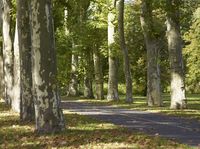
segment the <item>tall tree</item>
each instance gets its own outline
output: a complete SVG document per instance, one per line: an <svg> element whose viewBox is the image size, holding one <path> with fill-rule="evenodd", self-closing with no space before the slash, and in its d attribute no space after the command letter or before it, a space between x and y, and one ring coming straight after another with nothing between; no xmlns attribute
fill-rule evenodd
<svg viewBox="0 0 200 149"><path fill-rule="evenodd" d="M69 91L68 96L77 96L79 95L78 86L78 55L76 53L72 53L71 58L71 80L69 86Z"/></svg>
<svg viewBox="0 0 200 149"><path fill-rule="evenodd" d="M133 101L132 94L132 79L131 75L130 64L129 60L128 51L125 40L124 29L124 0L118 0L118 5L117 3L118 9L118 27L120 42L120 46L123 54L124 60L124 69L126 84L126 102L131 103Z"/></svg>
<svg viewBox="0 0 200 149"><path fill-rule="evenodd" d="M0 99L4 99L4 93L5 89L4 84L4 77L3 62L3 52L2 43L0 46ZM3 11L3 2L4 1L0 0L0 35L2 35L2 29L1 31L2 26L2 22L4 21L2 21Z"/></svg>
<svg viewBox="0 0 200 149"><path fill-rule="evenodd" d="M59 97L56 81L56 56L55 47L53 22L52 13L52 4L51 0L30 0L31 30L32 28L31 37L32 48L33 66L33 86L34 94L35 108L36 126L36 130L40 133L60 131L64 129L64 119L62 111L60 108L60 95Z"/></svg>
<svg viewBox="0 0 200 149"><path fill-rule="evenodd" d="M76 52L72 52L72 71L71 82L69 86L69 95L78 96L79 93L78 88L78 52L81 48L81 40L80 38L82 33L85 28L84 24L87 19L87 10L90 4L90 0L80 1L82 0L72 0L67 2L69 6L68 9L68 14L70 15L68 18L69 22L67 23L70 24L69 31L72 35L72 49Z"/></svg>
<svg viewBox="0 0 200 149"><path fill-rule="evenodd" d="M21 96L20 83L20 62L19 45L18 28L18 24L16 19L15 33L14 42L14 54L13 71L13 99L11 105L12 110L16 111L16 112L20 113L20 100Z"/></svg>
<svg viewBox="0 0 200 149"><path fill-rule="evenodd" d="M3 35L3 57L4 69L4 73L5 91L5 102L10 105L11 105L12 100L13 96L13 91L12 93L13 85L13 57L12 48L11 31L11 20L10 16L11 6L11 1L9 0L3 0Z"/></svg>
<svg viewBox="0 0 200 149"><path fill-rule="evenodd" d="M157 33L156 32L155 28L156 28L154 24L152 12L152 0L142 0L141 16L140 18L144 36L145 40L146 47L147 51L147 100L148 106L154 106L154 105L158 106L162 106L161 92L160 85L160 78L159 59L159 55L160 47L161 47L159 44L160 42L156 36Z"/></svg>
<svg viewBox="0 0 200 149"><path fill-rule="evenodd" d="M167 7L166 5L167 11L167 20L166 22L167 26L167 30L168 46L170 63L171 71L171 108L174 109L179 109L186 108L186 104L185 87L184 78L183 63L182 52L183 44L180 32L180 11L179 11L182 0L167 0Z"/></svg>
<svg viewBox="0 0 200 149"><path fill-rule="evenodd" d="M34 120L34 105L32 91L32 72L31 47L31 43L30 24L29 13L28 8L29 10L29 4L27 0L17 0L17 14L18 32L19 46L20 52L19 50L20 58L20 84L20 119L23 121L30 121Z"/></svg>
<svg viewBox="0 0 200 149"><path fill-rule="evenodd" d="M84 97L88 98L92 98L94 97L93 92L93 88L92 84L93 80L93 68L94 70L93 64L92 51L89 49L88 48L89 52L88 50L86 54L86 51L84 55L85 59L85 69L84 84Z"/></svg>
<svg viewBox="0 0 200 149"><path fill-rule="evenodd" d="M95 98L98 99L104 99L103 83L104 82L103 79L102 64L101 59L100 48L99 50L97 45L94 45L93 50L93 56L94 64L95 80Z"/></svg>
<svg viewBox="0 0 200 149"><path fill-rule="evenodd" d="M115 33L116 29L115 25L116 17L116 0L109 0L108 7L109 11L108 16L108 41L109 59L109 68L108 89L107 100L119 100L118 91L118 74L117 63L118 61L116 55L116 50L114 46L115 42Z"/></svg>

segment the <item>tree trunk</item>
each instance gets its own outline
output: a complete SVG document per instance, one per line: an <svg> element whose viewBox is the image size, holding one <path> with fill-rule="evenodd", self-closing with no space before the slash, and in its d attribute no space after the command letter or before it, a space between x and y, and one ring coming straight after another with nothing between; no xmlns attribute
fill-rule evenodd
<svg viewBox="0 0 200 149"><path fill-rule="evenodd" d="M132 80L130 66L129 58L128 54L128 50L125 42L124 27L124 0L118 0L118 27L120 42L120 46L123 54L124 60L124 69L126 84L126 102L131 103L133 101L132 94Z"/></svg>
<svg viewBox="0 0 200 149"><path fill-rule="evenodd" d="M92 83L93 81L93 71L92 58L91 51L88 52L90 53L85 53L86 63L85 69L84 84L84 97L87 98L94 98L93 91Z"/></svg>
<svg viewBox="0 0 200 149"><path fill-rule="evenodd" d="M14 47L14 63L13 67L14 65L13 74L13 99L11 105L13 111L20 113L20 96L21 92L20 85L20 60L19 47L18 32L18 28L17 19L16 22L15 32Z"/></svg>
<svg viewBox="0 0 200 149"><path fill-rule="evenodd" d="M11 105L12 100L13 96L13 90L12 92L13 86L13 59L12 46L11 33L11 29L10 25L11 21L10 17L11 3L9 0L3 0L3 57L4 69L4 73L5 91L5 102L9 105Z"/></svg>
<svg viewBox="0 0 200 149"><path fill-rule="evenodd" d="M179 6L181 1L177 0L167 0L167 30L168 46L170 63L171 71L171 108L174 109L181 109L186 108L186 101L185 90L184 75L183 66L182 49L183 45L182 44L182 40L180 32L179 15Z"/></svg>
<svg viewBox="0 0 200 149"><path fill-rule="evenodd" d="M102 69L101 58L99 50L97 47L98 46L95 46L93 52L94 65L95 79L95 98L98 99L104 99L103 83L103 76Z"/></svg>
<svg viewBox="0 0 200 149"><path fill-rule="evenodd" d="M151 3L153 2L148 0L144 0L142 1L142 5L141 12L142 10L141 19L141 25L142 27L145 40L147 52L147 100L148 106L162 106L163 104L161 97L160 78L159 59L159 50L160 52L159 46L159 42L157 38L155 36L155 32L152 15L152 8Z"/></svg>
<svg viewBox="0 0 200 149"><path fill-rule="evenodd" d="M74 54L72 54L71 61L71 81L69 85L69 91L68 96L77 96L79 95L78 86L78 73L77 75L78 71L78 55Z"/></svg>
<svg viewBox="0 0 200 149"><path fill-rule="evenodd" d="M4 90L5 92L4 79L4 75L3 60L3 48L1 42L0 45L0 101L1 99L5 99L4 96L5 98ZM2 9L3 4L2 0L0 0L0 36L2 36L2 29L1 31L2 25L2 21L3 7Z"/></svg>
<svg viewBox="0 0 200 149"><path fill-rule="evenodd" d="M4 93L5 90L4 77L3 62L3 50L1 46L0 48L0 100L3 99L4 99L5 95L5 91Z"/></svg>
<svg viewBox="0 0 200 149"><path fill-rule="evenodd" d="M87 75L84 77L84 97L89 99L94 98L93 94L92 83L91 77L90 79Z"/></svg>
<svg viewBox="0 0 200 149"><path fill-rule="evenodd" d="M56 81L56 59L55 44L53 24L52 11L52 4L51 0L30 0L31 8L31 24L32 32L31 36L33 64L33 86L35 105L36 129L37 132L42 133L47 133L61 131L64 129L64 119L62 111L60 108L60 95L59 97Z"/></svg>
<svg viewBox="0 0 200 149"><path fill-rule="evenodd" d="M17 15L18 31L20 55L20 80L21 84L20 97L20 119L25 122L29 121L33 121L35 117L34 113L35 113L34 109L34 105L32 91L32 68L31 49L31 39L30 26L29 13L28 8L29 10L29 4L27 0L18 0L17 3Z"/></svg>
<svg viewBox="0 0 200 149"><path fill-rule="evenodd" d="M107 100L111 101L114 100L119 100L118 91L118 77L117 60L118 62L116 55L116 50L114 48L115 38L114 40L115 32L115 26L114 22L116 18L116 15L114 11L115 9L115 0L109 0L111 4L111 5L109 9L108 20L108 38L109 62L109 71L108 89Z"/></svg>

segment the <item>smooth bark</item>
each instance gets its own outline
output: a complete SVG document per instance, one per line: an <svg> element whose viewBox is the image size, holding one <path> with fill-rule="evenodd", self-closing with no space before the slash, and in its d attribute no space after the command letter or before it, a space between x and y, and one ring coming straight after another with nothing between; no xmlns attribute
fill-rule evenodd
<svg viewBox="0 0 200 149"><path fill-rule="evenodd" d="M27 122L28 121L33 121L35 117L34 112L35 114L34 107L33 97L32 90L32 68L31 49L31 41L30 24L29 13L28 8L29 10L29 4L27 0L17 0L17 16L18 30L19 46L20 52L19 50L20 56L20 82L21 86L20 91L20 117L21 121Z"/></svg>
<svg viewBox="0 0 200 149"><path fill-rule="evenodd" d="M16 19L15 33L14 42L14 60L13 69L14 67L13 74L13 99L11 105L12 110L16 112L20 113L20 99L21 94L20 91L21 93L20 84L20 59L19 48L18 31L18 24Z"/></svg>
<svg viewBox="0 0 200 149"><path fill-rule="evenodd" d="M179 8L180 10L179 6L181 2L181 0L167 0L167 20L166 22L167 26L167 30L168 46L170 63L171 71L171 108L174 109L181 109L186 108L186 103L185 88L183 64L182 51L183 46L182 44L182 40L180 32L180 20L179 13L180 15Z"/></svg>
<svg viewBox="0 0 200 149"><path fill-rule="evenodd" d="M31 35L32 50L33 64L33 85L35 108L36 127L36 131L40 133L49 133L61 131L65 128L64 121L63 113L60 107L60 96L59 96L56 82L56 54L55 50L54 31L53 25L52 8L52 4L51 0L33 0L29 1L31 5L30 10L31 8L30 16L31 14L31 26L32 30Z"/></svg>
<svg viewBox="0 0 200 149"><path fill-rule="evenodd" d="M4 69L4 73L5 91L5 101L8 105L12 105L11 104L13 97L13 55L12 48L11 31L11 20L10 16L11 6L11 2L8 0L3 0L3 57Z"/></svg>
<svg viewBox="0 0 200 149"><path fill-rule="evenodd" d="M163 104L161 97L160 77L159 60L159 52L160 50L159 41L155 36L155 28L152 15L152 1L148 0L144 0L142 1L142 5L141 12L142 10L140 21L141 19L141 24L143 31L145 41L147 52L147 100L148 106L162 106Z"/></svg>
<svg viewBox="0 0 200 149"><path fill-rule="evenodd" d="M109 0L110 8L109 6L108 21L108 42L109 58L108 57L109 64L109 68L108 89L107 100L111 101L112 100L119 100L118 91L118 71L117 66L118 60L116 56L116 49L114 48L115 40L115 26L114 22L116 18L116 13L114 12L116 9L115 0Z"/></svg>
<svg viewBox="0 0 200 149"><path fill-rule="evenodd" d="M5 90L4 81L4 75L3 60L3 48L1 44L0 46L0 99L4 99L4 94L5 96L4 92ZM2 18L3 12L3 2L4 1L0 0L0 35L2 35L2 29L1 31L2 26L2 22L3 22Z"/></svg>
<svg viewBox="0 0 200 149"><path fill-rule="evenodd" d="M72 52L71 63L71 81L69 85L69 89L68 96L77 96L79 95L78 86L78 69L77 71L78 67L78 55L73 53Z"/></svg>
<svg viewBox="0 0 200 149"><path fill-rule="evenodd" d="M94 46L93 55L94 64L95 80L95 99L104 99L103 82L104 84L103 79L103 74L102 70L101 57L100 52L97 46Z"/></svg>
<svg viewBox="0 0 200 149"><path fill-rule="evenodd" d="M130 103L133 102L132 91L132 79L131 75L130 64L129 60L128 51L125 40L124 29L124 0L118 0L118 5L117 3L118 9L118 28L120 41L120 45L123 55L124 65L124 69L126 84L126 102Z"/></svg>

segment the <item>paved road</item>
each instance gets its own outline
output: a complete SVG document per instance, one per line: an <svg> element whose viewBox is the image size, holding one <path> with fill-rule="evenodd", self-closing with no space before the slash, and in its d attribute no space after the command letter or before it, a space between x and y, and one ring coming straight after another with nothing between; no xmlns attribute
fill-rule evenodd
<svg viewBox="0 0 200 149"><path fill-rule="evenodd" d="M96 106L92 104L85 103L76 101L63 101L62 103L62 107L69 110L69 111L77 113L77 114L86 115L118 125L133 129L139 130L150 135L159 135L166 138L175 139L179 140L182 143L187 144L193 146L198 146L200 143L200 124L198 121L175 117L171 116L167 116L153 113L141 111L127 110L126 109L114 108L110 106Z"/></svg>

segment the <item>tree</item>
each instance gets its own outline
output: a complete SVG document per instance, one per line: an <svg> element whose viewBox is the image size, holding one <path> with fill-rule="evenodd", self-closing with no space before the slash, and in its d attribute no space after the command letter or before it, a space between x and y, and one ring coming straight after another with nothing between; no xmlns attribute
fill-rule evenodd
<svg viewBox="0 0 200 149"><path fill-rule="evenodd" d="M0 47L0 98L3 99L4 99L4 93L5 89L4 82L4 75L3 60L3 49L1 45L3 44L1 44ZM2 28L2 24L3 20L2 21L3 11L3 6L2 8L3 4L3 2L4 1L0 0L0 7L1 5L0 10L0 28ZM2 30L0 30L0 37L2 34ZM0 42L1 43L1 41Z"/></svg>
<svg viewBox="0 0 200 149"><path fill-rule="evenodd" d="M116 0L109 0L108 3L109 1L108 7L109 11L108 16L108 41L109 59L109 68L108 89L107 100L119 100L118 91L118 73L117 64L118 60L116 56L116 50L114 45L115 43L115 30L116 12Z"/></svg>
<svg viewBox="0 0 200 149"><path fill-rule="evenodd" d="M31 29L32 29L31 36L33 64L33 86L35 106L36 130L40 133L46 133L51 132L60 131L64 129L64 119L62 111L60 108L60 98L58 92L56 81L56 56L54 38L53 20L52 15L52 5L51 0L32 0L30 1Z"/></svg>
<svg viewBox="0 0 200 149"><path fill-rule="evenodd" d="M10 105L12 105L11 104L13 97L13 61L12 45L11 34L11 20L10 16L11 6L11 1L9 0L3 0L3 32L3 57L4 73L5 91L5 102Z"/></svg>
<svg viewBox="0 0 200 149"><path fill-rule="evenodd" d="M101 57L100 50L98 46L98 45L95 44L93 47L93 56L94 64L95 80L95 98L98 99L104 99L103 83L104 82L103 79L102 66Z"/></svg>
<svg viewBox="0 0 200 149"><path fill-rule="evenodd" d="M69 86L69 91L68 96L77 96L79 95L78 86L78 55L74 53L72 53L71 58L71 80ZM75 46L74 43L73 46Z"/></svg>
<svg viewBox="0 0 200 149"><path fill-rule="evenodd" d="M183 44L180 32L180 19L179 14L180 16L179 10L180 8L179 7L182 1L180 0L167 0L167 20L166 22L167 26L167 30L168 46L170 63L171 71L171 108L174 109L181 109L186 108L185 86L184 79L183 63L182 52Z"/></svg>
<svg viewBox="0 0 200 149"><path fill-rule="evenodd" d="M159 59L160 45L160 41L157 39L161 37L156 37L157 33L154 24L152 13L152 0L144 0L142 1L141 12L141 16L140 18L144 36L145 40L146 47L147 51L147 100L148 106L154 106L154 105L158 106L162 106L161 94L160 83L160 78Z"/></svg>
<svg viewBox="0 0 200 149"><path fill-rule="evenodd" d="M20 77L20 58L19 43L18 28L18 24L16 19L15 33L14 42L14 54L13 71L13 99L11 105L12 110L14 110L16 112L20 113L20 99L21 93L20 84L21 86Z"/></svg>
<svg viewBox="0 0 200 149"><path fill-rule="evenodd" d="M19 77L20 83L20 88L19 92L20 96L20 119L23 121L30 121L34 120L34 106L32 90L32 68L31 49L31 42L30 23L29 14L28 7L29 9L29 4L27 0L17 0L17 17L18 31L19 49L20 49L19 53L20 57L19 61L20 65L20 69L18 68L20 71L20 79Z"/></svg>
<svg viewBox="0 0 200 149"><path fill-rule="evenodd" d="M188 32L186 32L185 37L186 42L187 40L188 45L184 48L183 53L185 57L186 63L186 68L187 66L186 73L186 83L187 91L191 93L199 93L200 91L200 83L199 85L200 79L200 69L196 69L200 67L200 60L198 57L200 54L200 15L200 7L198 8L197 8L193 15L192 20L192 24Z"/></svg>
<svg viewBox="0 0 200 149"><path fill-rule="evenodd" d="M126 102L131 103L133 101L132 94L132 78L130 68L130 64L129 60L128 51L125 40L124 29L124 0L118 0L118 29L119 33L120 45L123 55L124 59L124 69L126 84Z"/></svg>
<svg viewBox="0 0 200 149"><path fill-rule="evenodd" d="M86 54L84 54L85 60L85 67L84 82L84 97L88 98L90 99L94 97L93 92L93 88L92 84L93 80L93 71L94 69L93 64L92 51L90 50L84 53Z"/></svg>

